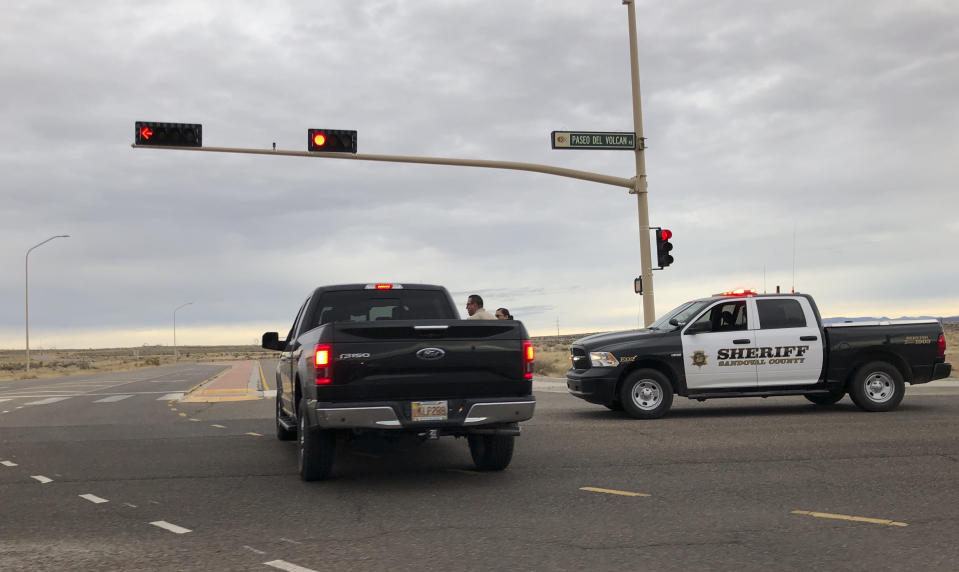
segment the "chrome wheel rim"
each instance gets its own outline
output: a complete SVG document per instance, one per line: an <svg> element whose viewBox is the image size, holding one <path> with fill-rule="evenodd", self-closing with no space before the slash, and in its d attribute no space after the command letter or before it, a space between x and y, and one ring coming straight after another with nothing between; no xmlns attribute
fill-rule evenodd
<svg viewBox="0 0 959 572"><path fill-rule="evenodd" d="M867 376L864 382L864 393L869 400L875 403L883 403L892 399L895 393L895 385L891 376L885 372L873 372Z"/></svg>
<svg viewBox="0 0 959 572"><path fill-rule="evenodd" d="M659 383L654 380L645 379L639 381L633 385L630 395L633 403L638 409L645 411L655 410L663 401L663 390Z"/></svg>

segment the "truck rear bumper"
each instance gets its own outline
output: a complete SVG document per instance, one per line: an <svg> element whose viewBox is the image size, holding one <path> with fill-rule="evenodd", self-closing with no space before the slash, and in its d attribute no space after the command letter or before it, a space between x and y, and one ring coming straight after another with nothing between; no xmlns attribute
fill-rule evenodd
<svg viewBox="0 0 959 572"><path fill-rule="evenodd" d="M946 378L950 376L951 372L951 363L938 363L934 365L933 375L931 379L936 380Z"/></svg>
<svg viewBox="0 0 959 572"><path fill-rule="evenodd" d="M444 421L413 421L409 416L410 401L392 402L337 404L310 401L308 413L309 426L326 429L357 429L420 430L432 428L468 428L519 422L532 418L535 407L535 398L530 396L518 398L459 400L449 400L449 418Z"/></svg>

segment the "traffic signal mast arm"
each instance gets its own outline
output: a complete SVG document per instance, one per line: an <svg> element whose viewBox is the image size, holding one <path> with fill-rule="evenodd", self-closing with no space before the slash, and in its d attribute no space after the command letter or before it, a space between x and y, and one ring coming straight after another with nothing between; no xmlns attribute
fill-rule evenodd
<svg viewBox="0 0 959 572"><path fill-rule="evenodd" d="M197 147L149 146L133 144L133 148L165 149L176 150L269 155L360 160L371 161L427 164L474 167L530 171L627 188L632 191L634 187L634 178L625 178L584 171L532 163L474 159L466 159L367 154L362 154L327 152L316 152L252 149L215 147Z"/></svg>

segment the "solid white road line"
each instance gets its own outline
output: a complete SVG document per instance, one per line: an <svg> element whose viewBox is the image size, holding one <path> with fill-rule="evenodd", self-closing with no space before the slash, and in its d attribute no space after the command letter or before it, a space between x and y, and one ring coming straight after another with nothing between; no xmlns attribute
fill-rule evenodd
<svg viewBox="0 0 959 572"><path fill-rule="evenodd" d="M185 392L178 392L176 393L169 393L158 398L155 400L178 400L183 398Z"/></svg>
<svg viewBox="0 0 959 572"><path fill-rule="evenodd" d="M4 461L0 461L0 465L1 464L8 467L13 467L18 466L17 464L11 461L5 460Z"/></svg>
<svg viewBox="0 0 959 572"><path fill-rule="evenodd" d="M51 397L49 398L40 400L26 403L25 405L43 405L50 404L65 400L71 397Z"/></svg>
<svg viewBox="0 0 959 572"><path fill-rule="evenodd" d="M150 522L150 524L170 531L178 534L182 534L187 533L192 531L189 529L178 526L165 521L153 521L155 522Z"/></svg>
<svg viewBox="0 0 959 572"><path fill-rule="evenodd" d="M53 480L45 476L41 475L34 475L30 477L38 481L42 484L47 484L45 483L53 482Z"/></svg>
<svg viewBox="0 0 959 572"><path fill-rule="evenodd" d="M109 501L107 500L92 494L81 494L80 497L91 502L95 504L105 503Z"/></svg>
<svg viewBox="0 0 959 572"><path fill-rule="evenodd" d="M94 403L108 403L115 402L126 399L132 397L132 395L129 394L125 395L114 395L97 400L94 401Z"/></svg>
<svg viewBox="0 0 959 572"><path fill-rule="evenodd" d="M265 562L264 565L289 572L317 572L315 570L299 566L283 560L272 560L274 561Z"/></svg>

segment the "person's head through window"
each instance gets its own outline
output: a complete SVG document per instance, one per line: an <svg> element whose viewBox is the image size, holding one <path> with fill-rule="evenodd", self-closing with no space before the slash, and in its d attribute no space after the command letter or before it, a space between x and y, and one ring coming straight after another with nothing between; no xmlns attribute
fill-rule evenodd
<svg viewBox="0 0 959 572"><path fill-rule="evenodd" d="M476 294L474 294L469 296L467 301L466 308L469 316L473 316L477 311L483 308L483 302L482 297Z"/></svg>
<svg viewBox="0 0 959 572"><path fill-rule="evenodd" d="M498 308L495 313L496 319L513 319L513 317L506 308Z"/></svg>

